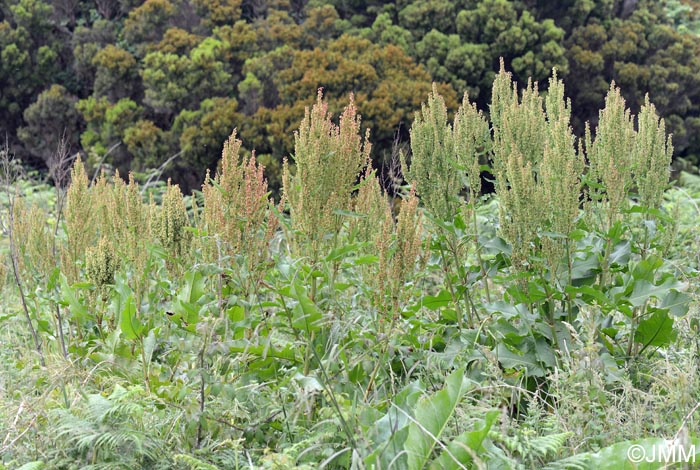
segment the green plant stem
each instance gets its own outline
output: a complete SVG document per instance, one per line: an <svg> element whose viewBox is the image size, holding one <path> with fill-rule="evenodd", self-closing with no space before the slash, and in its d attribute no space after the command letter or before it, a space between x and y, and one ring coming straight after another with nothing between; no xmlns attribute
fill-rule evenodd
<svg viewBox="0 0 700 470"><path fill-rule="evenodd" d="M441 263L442 265L446 283L456 308L458 326L460 330L463 328L463 313L458 300L451 278L448 266L448 262L445 256L445 251L440 243Z"/></svg>
<svg viewBox="0 0 700 470"><path fill-rule="evenodd" d="M320 371L323 378L322 385L328 394L332 404L337 413L343 429L347 437L353 446L353 450L357 450L358 446L353 433L344 417L333 392L330 386L331 382L320 358L314 348L312 352L317 362L318 362Z"/></svg>
<svg viewBox="0 0 700 470"><path fill-rule="evenodd" d="M306 344L306 349L304 361L304 375L306 376L309 374L311 366L311 356L315 353L315 349L313 344L315 339L315 332L308 333L309 335Z"/></svg>
<svg viewBox="0 0 700 470"><path fill-rule="evenodd" d="M571 240L567 237L565 246L566 246L567 265L568 277L568 286L572 286L573 282L572 274L573 266L572 258L571 253ZM572 304L573 302L571 293L566 293L567 301L567 310L568 322L573 325L573 319Z"/></svg>
<svg viewBox="0 0 700 470"><path fill-rule="evenodd" d="M11 262L16 285L18 289L22 306L26 321L34 342L35 348L40 358L40 363L42 367L46 366L41 344L38 334L32 323L31 316L28 309L22 281L19 272L19 265L13 231L11 227L9 231L10 251ZM14 216L10 215L10 224L12 225L14 221Z"/></svg>
<svg viewBox="0 0 700 470"><path fill-rule="evenodd" d="M476 213L476 209L477 208L473 207L472 212L473 216L474 234L474 241L478 262L480 266L483 283L485 291L486 298L488 303L491 303L491 298L490 294L489 281L486 268L481 254L482 247L479 243L478 236L478 222Z"/></svg>
<svg viewBox="0 0 700 470"><path fill-rule="evenodd" d="M554 316L555 309L555 305L553 295L551 290L548 284L544 278L543 273L540 273L540 278L544 287L547 300L548 312L549 320L552 336L553 343L557 351L560 351L560 348L558 340L558 336L556 330L556 324Z"/></svg>
<svg viewBox="0 0 700 470"><path fill-rule="evenodd" d="M56 179L57 204L56 211L56 218L52 242L52 256L57 267L59 264L59 260L57 254L57 250L58 230L62 216L66 193L60 188L60 186L65 178L60 177ZM62 316L59 303L55 303L55 313L57 320L57 327L61 348L64 358L68 357L64 333ZM63 175L63 168L58 169ZM63 162L62 161L58 163L63 167ZM58 285L55 290L59 290Z"/></svg>
<svg viewBox="0 0 700 470"><path fill-rule="evenodd" d="M150 387L149 368L147 364L143 339L142 334L139 338L141 349L141 359L143 364L143 368L144 381L149 395L151 391Z"/></svg>
<svg viewBox="0 0 700 470"><path fill-rule="evenodd" d="M366 404L370 392L374 385L380 366L384 364L388 363L386 356L389 346L389 341L393 332L396 321L396 316L392 314L392 320L389 329L387 333L384 337L384 342L382 346L380 356L376 362L366 389L363 395L363 400Z"/></svg>
<svg viewBox="0 0 700 470"><path fill-rule="evenodd" d="M202 422L205 410L205 403L206 399L205 392L206 383L205 378L205 374L206 360L205 362L206 351L214 329L207 321L207 331L205 335L199 355L200 379L199 408L200 412L197 429L196 444L196 448L200 448L202 441L202 435L203 429Z"/></svg>
<svg viewBox="0 0 700 470"><path fill-rule="evenodd" d="M469 309L470 314L469 319L469 327L473 327L476 318L476 322L480 321L476 307L473 301L472 296L468 287L468 277L463 268L459 258L459 243L456 238L451 240L450 250L453 257L457 274L460 278L465 290L465 294Z"/></svg>
<svg viewBox="0 0 700 470"><path fill-rule="evenodd" d="M299 342L302 340L297 330L293 325L293 316L291 310L287 306L283 296L278 293L278 296L285 312L289 323L290 330L295 337L296 341Z"/></svg>

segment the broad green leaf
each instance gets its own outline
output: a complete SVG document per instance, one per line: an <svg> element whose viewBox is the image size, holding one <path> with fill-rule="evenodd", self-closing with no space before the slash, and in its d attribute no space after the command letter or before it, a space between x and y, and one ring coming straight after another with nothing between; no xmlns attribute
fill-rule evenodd
<svg viewBox="0 0 700 470"><path fill-rule="evenodd" d="M437 443L441 438L443 432L464 394L470 387L471 383L464 375L464 368L459 368L446 379L446 385L442 390L431 396L418 401L415 417L409 425L409 429L404 448L408 454L407 461L409 470L421 470L425 468L432 452Z"/></svg>
<svg viewBox="0 0 700 470"><path fill-rule="evenodd" d="M487 253L492 254L497 254L501 253L511 257L512 253L512 247L503 239L499 237L491 237L493 238L486 239L483 244L483 247Z"/></svg>
<svg viewBox="0 0 700 470"><path fill-rule="evenodd" d="M352 261L352 265L353 264L357 266L362 265L371 264L375 263L379 261L379 257L375 255L364 255L358 257Z"/></svg>
<svg viewBox="0 0 700 470"><path fill-rule="evenodd" d="M295 350L291 346L287 345L282 349L277 349L270 345L265 346L263 345L255 345L247 344L242 341L234 341L234 345L229 348L230 353L243 353L264 358L272 357L271 358L290 360L288 361L297 362Z"/></svg>
<svg viewBox="0 0 700 470"><path fill-rule="evenodd" d="M652 282L654 278L654 272L663 265L663 259L653 255L648 258L641 260L637 263L632 272L633 278L637 280L643 280L647 281Z"/></svg>
<svg viewBox="0 0 700 470"><path fill-rule="evenodd" d="M16 470L42 470L46 468L46 466L43 461L33 461L25 464L17 468Z"/></svg>
<svg viewBox="0 0 700 470"><path fill-rule="evenodd" d="M395 431L406 426L409 422L407 414L411 416L416 405L420 397L424 391L422 386L417 382L412 382L399 392L395 397L386 415L377 421L372 430L372 440L380 445L387 443Z"/></svg>
<svg viewBox="0 0 700 470"><path fill-rule="evenodd" d="M673 342L676 338L677 332L673 327L673 319L669 317L667 311L663 310L655 310L652 315L640 321L634 336L635 341L646 346L653 346L662 347L667 346Z"/></svg>
<svg viewBox="0 0 700 470"><path fill-rule="evenodd" d="M583 230L579 229L575 229L569 233L569 238L572 240L576 241L581 240L586 236L586 232Z"/></svg>
<svg viewBox="0 0 700 470"><path fill-rule="evenodd" d="M197 305L189 303L178 298L173 302L172 306L173 310L176 315L172 318L178 325L183 327L189 331L194 333L196 330L196 326L199 322L199 308Z"/></svg>
<svg viewBox="0 0 700 470"><path fill-rule="evenodd" d="M500 412L497 410L492 410L487 413L479 428L471 431L464 432L447 445L447 450L443 450L439 457L433 461L430 467L431 470L455 470L463 468L464 465L473 462L472 454L478 455L483 449L482 445ZM470 453L467 449L471 449Z"/></svg>
<svg viewBox="0 0 700 470"><path fill-rule="evenodd" d="M566 286L565 292L569 294L581 294L583 299L589 304L591 300L595 300L598 302L599 306L604 307L609 305L610 301L606 295L599 288L595 286L584 285L579 287L571 286Z"/></svg>
<svg viewBox="0 0 700 470"><path fill-rule="evenodd" d="M134 340L138 338L141 332L142 327L140 326L136 317L136 307L133 295L130 295L121 313L120 324L120 328L126 339L130 340Z"/></svg>
<svg viewBox="0 0 700 470"><path fill-rule="evenodd" d="M535 354L537 358L539 363L544 365L545 367L552 368L556 367L556 358L552 346L545 339L540 337L536 339L535 346Z"/></svg>
<svg viewBox="0 0 700 470"><path fill-rule="evenodd" d="M628 265L631 253L631 244L629 240L625 240L617 244L610 255L609 259L609 263L611 266L616 264L621 266Z"/></svg>
<svg viewBox="0 0 700 470"><path fill-rule="evenodd" d="M87 309L78 298L76 290L73 286L68 285L67 278L62 273L61 278L61 289L64 305L70 306L71 314L76 318L82 320L86 320L90 317Z"/></svg>
<svg viewBox="0 0 700 470"><path fill-rule="evenodd" d="M700 439L692 438L690 445L680 446L674 446L672 442L659 438L648 438L617 443L603 449L596 453L589 454L588 463L588 468L600 470L656 470L669 467L666 461L693 462L697 459L697 454L700 450Z"/></svg>
<svg viewBox="0 0 700 470"><path fill-rule="evenodd" d="M406 467L406 455L403 450L409 431L409 426L404 427L392 432L388 441L381 443L379 448L365 458L365 467L370 469L375 468L377 469L382 468L402 469Z"/></svg>
<svg viewBox="0 0 700 470"><path fill-rule="evenodd" d="M545 370L538 361L534 352L528 351L520 354L513 352L503 343L499 343L496 348L495 352L498 360L505 369L518 369L522 368L526 369L528 375L532 376L541 377L545 375Z"/></svg>
<svg viewBox="0 0 700 470"><path fill-rule="evenodd" d="M664 222L669 223L673 222L673 220L668 214L661 210L657 208L644 207L639 205L635 205L628 209L623 209L621 213L628 213L635 214L633 213L642 214L647 214L652 216ZM650 219L645 222L652 222Z"/></svg>
<svg viewBox="0 0 700 470"><path fill-rule="evenodd" d="M490 313L500 313L504 318L509 319L520 316L524 314L528 313L528 308L526 304L521 304L513 305L512 303L503 301L497 301L489 304L485 304L484 307L485 310Z"/></svg>
<svg viewBox="0 0 700 470"><path fill-rule="evenodd" d="M316 377L312 376L306 376L298 372L294 376L294 380L301 386L306 393L310 393L323 391L324 388Z"/></svg>
<svg viewBox="0 0 700 470"><path fill-rule="evenodd" d="M235 305L226 310L226 312L229 319L232 323L243 321L245 318L245 308L240 305Z"/></svg>
<svg viewBox="0 0 700 470"><path fill-rule="evenodd" d="M639 280L635 282L633 290L628 300L633 306L638 307L643 305L652 297L659 299L663 298L671 289L678 289L682 284L678 281L669 277L665 282L660 285L655 285L646 280Z"/></svg>
<svg viewBox="0 0 700 470"><path fill-rule="evenodd" d="M572 281L580 281L578 282L574 282L575 285L580 285L582 281L595 277L597 272L600 268L598 257L593 251L589 253L584 253L585 257L583 258L575 258L572 263L571 276Z"/></svg>
<svg viewBox="0 0 700 470"><path fill-rule="evenodd" d="M157 344L156 337L156 330L151 329L146 336L143 341L143 348L145 360L147 364L150 364Z"/></svg>
<svg viewBox="0 0 700 470"><path fill-rule="evenodd" d="M526 289L521 288L519 285L511 285L507 290L507 292L513 300L521 304L529 304L538 302L547 298L547 294L541 285L537 282L529 282Z"/></svg>
<svg viewBox="0 0 700 470"><path fill-rule="evenodd" d="M445 290L441 290L437 296L423 296L420 302L421 306L428 308L430 310L436 310L442 307L448 306L452 301L452 297L450 293Z"/></svg>
<svg viewBox="0 0 700 470"><path fill-rule="evenodd" d="M288 295L299 302L293 309L294 314L292 324L293 327L310 332L316 331L321 327L317 324L323 315L316 305L306 294L304 288L297 284L293 284L288 291Z"/></svg>
<svg viewBox="0 0 700 470"><path fill-rule="evenodd" d="M512 345L517 345L526 337L530 334L526 325L522 325L520 322L510 321L506 318L500 318L489 327L489 332L499 341L504 341Z"/></svg>
<svg viewBox="0 0 700 470"><path fill-rule="evenodd" d="M346 257L350 254L358 250L361 244L357 243L352 243L350 244L346 244L337 248L333 249L326 257L326 261L337 261L342 259Z"/></svg>
<svg viewBox="0 0 700 470"><path fill-rule="evenodd" d="M693 300L689 294L674 289L669 291L664 297L659 307L668 311L672 315L676 317L683 316L688 312L690 303Z"/></svg>
<svg viewBox="0 0 700 470"><path fill-rule="evenodd" d="M204 294L204 283L205 281L202 275L199 271L190 271L185 274L185 282L179 293L178 297L181 301L192 304L196 303Z"/></svg>

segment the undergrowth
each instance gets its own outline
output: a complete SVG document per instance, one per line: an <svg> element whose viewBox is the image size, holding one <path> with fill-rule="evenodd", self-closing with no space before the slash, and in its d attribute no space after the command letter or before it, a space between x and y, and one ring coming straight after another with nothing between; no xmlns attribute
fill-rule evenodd
<svg viewBox="0 0 700 470"><path fill-rule="evenodd" d="M336 125L320 92L295 137L295 152L285 164L283 198L277 204L268 193L263 168L253 155L243 156L235 131L225 144L220 168L190 197L171 184L145 190L134 179L104 174L91 182L84 164L63 154L54 160L54 188L31 183L7 152L3 152L2 289L0 368L0 468L307 469L626 468L627 450L634 442L649 449L663 440L696 445L700 402L700 320L695 302L700 188L691 183L668 189L671 142L649 99L636 119L613 84L597 127L577 143L569 125L570 105L555 72L545 97L533 83L520 92L503 68L496 78L489 120L466 97L453 117L435 88L415 120L410 154L398 156L407 185L384 189L370 163L370 132L363 133L352 98ZM496 178L495 195L481 195L481 172L487 170Z"/></svg>

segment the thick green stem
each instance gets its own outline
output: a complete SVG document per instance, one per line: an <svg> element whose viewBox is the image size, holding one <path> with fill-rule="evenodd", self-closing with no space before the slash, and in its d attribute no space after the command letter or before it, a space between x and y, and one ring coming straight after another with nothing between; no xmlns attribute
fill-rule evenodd
<svg viewBox="0 0 700 470"><path fill-rule="evenodd" d="M568 286L572 286L573 282L573 273L572 275L573 265L571 251L571 240L567 238L566 243L567 268L568 274ZM573 302L571 293L567 293L566 296L568 322L571 324L573 323L573 319L572 304Z"/></svg>
<svg viewBox="0 0 700 470"><path fill-rule="evenodd" d="M487 302L491 304L491 299L489 285L489 281L486 268L481 254L481 250L482 248L478 240L478 222L475 207L472 210L473 217L474 231L474 242L478 261L480 266L482 279L485 291Z"/></svg>
<svg viewBox="0 0 700 470"><path fill-rule="evenodd" d="M146 385L146 389L149 394L151 390L150 385L149 370L149 366L146 358L144 345L143 336L140 337L141 353L141 358L143 366L142 368L143 370L144 381Z"/></svg>
<svg viewBox="0 0 700 470"><path fill-rule="evenodd" d="M463 328L463 313L460 305L459 300L454 288L449 269L449 262L445 255L445 250L440 243L440 248L441 260L446 283L451 296L453 301L455 305L458 326L460 330Z"/></svg>

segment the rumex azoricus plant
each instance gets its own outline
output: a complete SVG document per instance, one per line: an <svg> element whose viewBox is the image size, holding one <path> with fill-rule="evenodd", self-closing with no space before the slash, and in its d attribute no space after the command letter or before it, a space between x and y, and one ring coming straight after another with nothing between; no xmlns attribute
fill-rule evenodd
<svg viewBox="0 0 700 470"><path fill-rule="evenodd" d="M646 95L644 104L637 119L638 124L633 157L633 177L639 204L648 209L658 209L670 177L670 166L673 150L671 135L667 136L663 119L659 118L655 107Z"/></svg>
<svg viewBox="0 0 700 470"><path fill-rule="evenodd" d="M359 217L351 221L350 227L350 231L359 241L373 243L377 237L383 230L383 226L388 218L391 222L392 216L390 210L389 201L380 184L375 171L368 165L360 182L357 195L354 199L354 210Z"/></svg>
<svg viewBox="0 0 700 470"><path fill-rule="evenodd" d="M357 112L352 94L349 103L340 117L338 126L333 123L320 89L315 104L311 109L306 109L305 116L295 136L295 147L294 158L296 173L292 175L288 164L285 160L283 175L283 194L289 204L292 227L300 238L296 242L297 250L305 243L309 250L304 250L315 261L320 254L324 239L337 237L341 230L344 220L340 212L353 209L351 196L362 168L368 164L371 147L368 131L363 140L360 130L361 119Z"/></svg>
<svg viewBox="0 0 700 470"><path fill-rule="evenodd" d="M219 170L213 179L208 175L202 190L203 197L202 222L209 236L206 249L210 259L218 261L221 256L244 257L247 273L264 274L265 262L269 256L269 243L278 226L278 220L273 210L274 204L269 194L263 166L256 161L254 152L248 157L240 155L242 143L237 137L235 130L224 144ZM217 236L223 246L217 246Z"/></svg>
<svg viewBox="0 0 700 470"><path fill-rule="evenodd" d="M575 228L580 215L579 205L581 190L581 178L585 163L581 152L577 152L574 144L575 140L570 124L571 108L570 102L565 99L563 82L557 79L556 69L550 79L545 105L547 120L547 133L538 182L543 188L543 207L547 215L543 229L550 233L541 237L542 250L550 271L550 279L556 281L560 262L564 258L564 266L571 274L572 242L569 236Z"/></svg>
<svg viewBox="0 0 700 470"><path fill-rule="evenodd" d="M438 229L438 236L435 240L448 287L458 310L457 318L461 326L463 317L460 306L462 294L467 298L470 323L475 319L474 303L469 290L465 262L471 243L475 246L487 296L490 297L479 245L475 210L481 188L480 171L480 156L488 151L490 144L488 122L465 95L452 123L448 123L448 113L444 100L437 92L435 84L427 102L416 115L411 131L411 158L409 163L402 153L401 160L403 173L408 182L415 184L415 191L432 217L433 225ZM462 193L468 188L468 205L464 201ZM470 234L466 227L473 227ZM463 285L463 289L458 288L458 284Z"/></svg>
<svg viewBox="0 0 700 470"><path fill-rule="evenodd" d="M493 85L491 111L494 139L492 159L494 173L496 177L496 192L499 198L500 226L501 234L512 246L512 261L516 269L526 269L532 262L538 242L538 233L543 227L546 213L543 207L544 195L537 177L543 155L547 132L543 102L536 85L530 82L520 98L515 84L501 62L501 69Z"/></svg>
<svg viewBox="0 0 700 470"><path fill-rule="evenodd" d="M564 85L553 72L546 100L541 98L536 84L530 82L520 98L509 73L505 73L503 66L494 83L493 101L491 105L494 137L493 166L496 177L496 190L499 200L501 233L512 245L512 262L516 269L527 270L544 261L553 279L569 244L568 238L579 216L580 179L584 166L583 156L576 152L573 133L570 126L570 104L564 99Z"/></svg>
<svg viewBox="0 0 700 470"><path fill-rule="evenodd" d="M109 240L103 236L95 246L88 247L86 251L85 268L85 275L87 279L99 288L103 288L108 285L114 283L114 277L115 273L119 267L120 260Z"/></svg>
<svg viewBox="0 0 700 470"><path fill-rule="evenodd" d="M186 230L190 225L186 207L184 203L183 196L178 185L172 185L169 181L160 206L156 206L152 201L151 206L151 229L154 235L161 244L167 251L169 255L176 259L182 255L189 249L190 233Z"/></svg>
<svg viewBox="0 0 700 470"><path fill-rule="evenodd" d="M415 188L412 188L407 197L401 205L396 224L396 244L391 258L387 259L384 266L380 265L380 269L387 274L386 284L390 285L389 291L392 299L396 301L403 300L402 292L404 284L412 277L416 269L416 265L421 253L421 245L423 238L423 227L422 216L418 209L418 199L415 193ZM395 305L395 312L398 306Z"/></svg>
<svg viewBox="0 0 700 470"><path fill-rule="evenodd" d="M48 215L42 208L35 204L27 204L23 197L16 199L14 207L14 220L13 231L18 240L23 241L18 246L18 258L20 270L24 278L39 277L44 278L48 277L51 271L55 267L51 254L51 240L52 236L46 223Z"/></svg>
<svg viewBox="0 0 700 470"><path fill-rule="evenodd" d="M433 216L443 221L452 220L461 210L463 206L462 192L468 187L468 201L473 204L481 192L480 165L480 156L486 153L490 145L489 129L487 120L465 94L452 123L448 123L448 113L444 99L438 94L436 84L421 111L417 112L411 130L411 155L410 164L402 153L400 157L403 173L407 182L416 182L416 192L423 204Z"/></svg>
<svg viewBox="0 0 700 470"><path fill-rule="evenodd" d="M117 172L112 178L101 176L92 188L96 202L96 209L100 215L96 221L96 227L101 237L108 238L118 257L125 260L138 274L143 272L148 256L147 244L152 238L153 234L149 232L149 207L144 202L137 184L134 179L133 175L129 175L129 183L124 182ZM143 286L133 285L137 291L141 291ZM139 285L143 280L136 282L137 276L133 280Z"/></svg>
<svg viewBox="0 0 700 470"><path fill-rule="evenodd" d="M619 89L612 83L605 100L605 108L600 111L598 125L593 138L590 126L586 126L585 144L586 156L588 160L588 192L587 217L599 220L597 226L606 234L620 218L622 211L626 208L628 195L633 185L632 172L634 162L635 138L634 119L626 105Z"/></svg>
<svg viewBox="0 0 700 470"><path fill-rule="evenodd" d="M375 287L372 292L372 300L384 318L391 318L398 314L401 303L410 298L410 292L405 289L405 284L414 277L421 252L423 240L423 217L418 208L418 200L413 187L402 201L398 215L395 220L387 197L384 193L373 170L368 166L360 184L358 194L355 198L355 211L358 217L351 221L350 230L360 242L367 243L367 251L378 256L378 263L365 266L362 270L362 275L366 283Z"/></svg>
<svg viewBox="0 0 700 470"><path fill-rule="evenodd" d="M459 206L459 195L464 184L455 166L456 160L452 127L448 122L448 112L443 97L437 92L437 88L434 84L427 102L423 104L420 112L416 112L413 124L410 131L411 141L411 156L410 165L403 154L401 154L402 173L408 182L415 182L417 193L423 204L433 216L443 221L450 220L457 214Z"/></svg>
<svg viewBox="0 0 700 470"><path fill-rule="evenodd" d="M469 96L465 93L462 103L454 118L453 128L454 150L457 170L464 186L465 178L469 196L467 202L474 205L481 193L481 156L490 151L491 141L489 124L482 112L478 110L475 103L470 103Z"/></svg>
<svg viewBox="0 0 700 470"><path fill-rule="evenodd" d="M96 236L95 223L96 214L95 209L95 203L82 159L78 158L75 162L71 174L71 182L67 192L64 214L66 239L62 252L62 264L63 272L71 284L79 280L80 264L84 259L85 249L92 244Z"/></svg>
<svg viewBox="0 0 700 470"><path fill-rule="evenodd" d="M594 139L589 127L586 131L586 151L589 162L588 175L588 201L586 205L586 215L593 228L597 228L606 237L606 246L602 266L602 282L609 281L609 261L617 229L630 205L630 196L634 196L646 220L653 220L661 201L662 195L669 181L671 160L673 149L670 136L666 136L664 122L658 116L655 108L647 96L638 116L635 130L635 118L627 108L619 90L613 82L607 96L605 108L601 112ZM650 246L647 224L641 250L646 253Z"/></svg>

